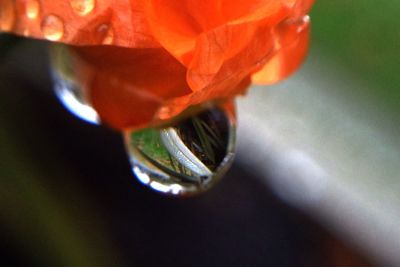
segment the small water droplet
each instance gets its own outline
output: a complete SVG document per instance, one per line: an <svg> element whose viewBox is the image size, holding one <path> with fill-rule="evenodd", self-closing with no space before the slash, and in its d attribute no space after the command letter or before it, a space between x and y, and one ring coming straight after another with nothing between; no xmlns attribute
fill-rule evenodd
<svg viewBox="0 0 400 267"><path fill-rule="evenodd" d="M13 29L15 22L15 8L13 3L15 2L11 1L3 1L1 2L0 17L0 30L7 31L9 31Z"/></svg>
<svg viewBox="0 0 400 267"><path fill-rule="evenodd" d="M29 36L30 32L31 31L27 28L23 31L23 35L27 37Z"/></svg>
<svg viewBox="0 0 400 267"><path fill-rule="evenodd" d="M310 19L309 15L305 15L303 16L296 21L297 27L297 31L298 33L304 31L304 29L308 27L310 23Z"/></svg>
<svg viewBox="0 0 400 267"><path fill-rule="evenodd" d="M43 20L41 24L41 29L43 34L45 38L51 41L57 41L61 39L63 37L64 33L64 24L61 18L55 15L47 15Z"/></svg>
<svg viewBox="0 0 400 267"><path fill-rule="evenodd" d="M284 46L292 44L292 42L298 38L300 33L307 29L310 23L310 16L306 15L299 18L289 18L285 20L278 25L275 30L278 33L279 37L279 42L281 46Z"/></svg>
<svg viewBox="0 0 400 267"><path fill-rule="evenodd" d="M92 107L88 101L82 86L76 79L76 74L72 62L73 58L67 46L62 44L53 44L50 51L52 63L52 75L54 83L54 90L56 95L64 106L74 115L90 123L99 124L100 120L98 114Z"/></svg>
<svg viewBox="0 0 400 267"><path fill-rule="evenodd" d="M228 113L223 106L213 106L198 114L169 127L158 129L148 129L137 132L126 132L125 137L127 150L130 157L133 172L139 181L157 191L168 194L177 195L194 194L208 189L223 176L233 161L235 138L235 125Z"/></svg>
<svg viewBox="0 0 400 267"><path fill-rule="evenodd" d="M84 16L92 12L95 6L95 0L70 0L70 4L72 8L78 15L83 16Z"/></svg>
<svg viewBox="0 0 400 267"><path fill-rule="evenodd" d="M38 16L40 8L40 4L39 4L38 0L26 0L25 4L25 8L26 16L30 19L36 19Z"/></svg>
<svg viewBox="0 0 400 267"><path fill-rule="evenodd" d="M106 45L112 44L114 39L114 31L111 25L105 23L100 25L99 25L96 30L96 39L97 39L99 43Z"/></svg>

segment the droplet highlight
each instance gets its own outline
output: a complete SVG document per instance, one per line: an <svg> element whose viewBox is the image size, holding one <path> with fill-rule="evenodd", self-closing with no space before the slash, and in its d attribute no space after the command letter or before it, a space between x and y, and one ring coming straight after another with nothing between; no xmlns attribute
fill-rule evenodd
<svg viewBox="0 0 400 267"><path fill-rule="evenodd" d="M147 129L142 131L125 133L125 141L133 172L140 182L159 192L174 195L185 195L199 193L212 187L225 173L233 162L235 142L235 124L223 106L212 106L206 110L172 126L160 129Z"/></svg>
<svg viewBox="0 0 400 267"><path fill-rule="evenodd" d="M37 1L39 0L26 0L25 4L25 8L26 16L30 19L35 19L38 17L40 9L40 3Z"/></svg>
<svg viewBox="0 0 400 267"><path fill-rule="evenodd" d="M0 30L5 31L9 31L13 29L14 28L15 20L15 8L13 3L15 2L11 1L2 1L1 5L2 7L0 10Z"/></svg>
<svg viewBox="0 0 400 267"><path fill-rule="evenodd" d="M53 44L50 48L51 61L52 65L52 76L54 84L54 91L56 95L65 108L72 113L72 114L85 121L94 124L99 124L100 120L97 113L90 104L85 94L85 91L82 86L76 78L76 74L72 62L73 58L67 46L63 44Z"/></svg>
<svg viewBox="0 0 400 267"><path fill-rule="evenodd" d="M97 27L95 35L98 42L104 45L109 45L113 43L114 39L114 31L111 25L105 23L103 24L102 24Z"/></svg>
<svg viewBox="0 0 400 267"><path fill-rule="evenodd" d="M95 0L70 0L70 4L72 8L75 13L81 16L83 16L87 15L92 12L95 6Z"/></svg>
<svg viewBox="0 0 400 267"><path fill-rule="evenodd" d="M45 38L51 41L57 41L61 39L64 35L64 24L63 20L59 17L55 15L47 15L43 20L41 24L41 29L43 34Z"/></svg>

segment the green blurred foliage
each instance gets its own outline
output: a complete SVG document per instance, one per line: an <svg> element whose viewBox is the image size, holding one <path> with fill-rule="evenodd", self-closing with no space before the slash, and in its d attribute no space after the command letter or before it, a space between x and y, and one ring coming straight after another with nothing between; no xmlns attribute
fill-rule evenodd
<svg viewBox="0 0 400 267"><path fill-rule="evenodd" d="M400 68L400 22L399 18L400 10L400 1L392 0L377 1L369 0L342 0L328 1L321 0L316 2L311 14L313 31L312 48L318 50L324 56L321 60L332 60L341 68L355 77L365 82L373 88L369 93L380 103L400 113L400 76L398 72Z"/></svg>
<svg viewBox="0 0 400 267"><path fill-rule="evenodd" d="M96 213L96 207L86 195L84 190L75 182L81 178L81 174L69 169L61 155L54 150L51 138L39 127L40 121L36 114L32 113L34 102L20 106L22 90L14 85L7 77L3 77L3 66L0 65L0 227L1 237L14 240L24 258L28 257L30 261L45 266L112 266L118 262L117 257L113 253L112 245ZM11 38L0 44L0 51L7 49L13 49L9 45L12 40L15 46L20 39ZM25 139L26 135L35 138L35 145ZM5 263L0 259L0 266ZM62 180L62 184L55 182Z"/></svg>

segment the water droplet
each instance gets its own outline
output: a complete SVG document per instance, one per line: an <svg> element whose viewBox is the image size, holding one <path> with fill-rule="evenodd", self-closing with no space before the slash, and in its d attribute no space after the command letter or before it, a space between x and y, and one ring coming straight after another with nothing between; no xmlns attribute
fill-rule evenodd
<svg viewBox="0 0 400 267"><path fill-rule="evenodd" d="M281 46L284 46L292 44L293 42L299 38L299 34L308 28L310 23L310 16L306 15L299 18L289 18L285 20L278 25L275 30L278 34L279 38L279 42Z"/></svg>
<svg viewBox="0 0 400 267"><path fill-rule="evenodd" d="M92 12L95 6L95 0L70 0L70 4L72 8L78 15L83 16L84 16Z"/></svg>
<svg viewBox="0 0 400 267"><path fill-rule="evenodd" d="M30 19L36 19L38 16L40 8L40 5L38 1L36 0L26 0L25 5L26 5L25 8L26 16Z"/></svg>
<svg viewBox="0 0 400 267"><path fill-rule="evenodd" d="M63 37L64 33L64 24L62 20L62 19L55 15L47 15L43 20L41 24L41 29L43 34L45 38L51 41L57 41L61 39Z"/></svg>
<svg viewBox="0 0 400 267"><path fill-rule="evenodd" d="M125 137L127 150L130 157L133 172L140 181L155 190L166 194L179 195L191 194L203 191L209 188L223 176L233 161L235 138L235 124L228 112L223 106L213 106L198 114L169 127L158 129L148 129L137 132L126 132Z"/></svg>
<svg viewBox="0 0 400 267"><path fill-rule="evenodd" d="M104 23L104 24L99 25L96 30L96 39L97 39L99 43L106 45L112 44L114 39L114 31L112 27L108 24Z"/></svg>
<svg viewBox="0 0 400 267"><path fill-rule="evenodd" d="M303 16L296 21L297 27L297 31L298 33L303 31L308 27L310 23L310 19L309 15L305 15Z"/></svg>
<svg viewBox="0 0 400 267"><path fill-rule="evenodd" d="M0 30L7 31L9 31L13 29L15 21L15 9L13 3L13 1L2 1L1 7L0 10Z"/></svg>
<svg viewBox="0 0 400 267"><path fill-rule="evenodd" d="M31 31L27 28L23 31L23 35L27 37L29 36L30 32Z"/></svg>
<svg viewBox="0 0 400 267"><path fill-rule="evenodd" d="M52 75L54 83L54 89L56 95L64 106L74 115L90 123L99 124L100 120L98 114L92 107L88 101L82 86L76 79L76 74L72 62L73 58L67 46L60 44L53 44L51 47L52 71Z"/></svg>

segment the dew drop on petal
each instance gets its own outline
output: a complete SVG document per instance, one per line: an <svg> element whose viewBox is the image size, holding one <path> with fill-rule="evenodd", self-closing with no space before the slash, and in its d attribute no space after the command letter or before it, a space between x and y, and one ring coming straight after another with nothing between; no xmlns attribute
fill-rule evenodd
<svg viewBox="0 0 400 267"><path fill-rule="evenodd" d="M70 4L75 13L81 16L84 16L92 12L95 6L95 0L70 0Z"/></svg>
<svg viewBox="0 0 400 267"><path fill-rule="evenodd" d="M26 16L30 19L36 19L38 16L40 9L40 3L37 1L39 0L26 0L25 4L25 8Z"/></svg>
<svg viewBox="0 0 400 267"><path fill-rule="evenodd" d="M59 17L55 15L48 15L42 20L41 27L42 32L45 38L51 41L57 41L61 39L63 37L64 33L64 24L63 20Z"/></svg>
<svg viewBox="0 0 400 267"><path fill-rule="evenodd" d="M13 29L15 22L15 17L16 19L15 12L14 1L8 0L0 0L0 6L2 7L0 10L0 30L5 31L9 31Z"/></svg>
<svg viewBox="0 0 400 267"><path fill-rule="evenodd" d="M295 40L298 38L300 33L307 29L310 23L310 19L308 15L306 15L299 18L289 18L282 22L277 26L275 31L277 32L280 39L279 41L281 46L285 46L290 44Z"/></svg>
<svg viewBox="0 0 400 267"><path fill-rule="evenodd" d="M303 16L296 21L297 28L297 32L299 33L303 31L304 31L304 29L308 27L310 23L310 19L309 15L304 15L306 16Z"/></svg>
<svg viewBox="0 0 400 267"><path fill-rule="evenodd" d="M140 182L159 192L174 195L185 195L198 193L208 189L218 181L225 173L232 163L234 155L235 137L235 125L228 113L222 106L212 106L202 112L168 127L160 129L148 129L137 132L125 132L125 142L133 172Z"/></svg>
<svg viewBox="0 0 400 267"><path fill-rule="evenodd" d="M72 114L85 121L94 124L99 124L100 120L98 115L87 99L83 86L77 80L76 74L72 62L72 56L67 46L63 44L52 44L50 51L52 67L52 76L54 84L54 91L56 95L65 108L72 113Z"/></svg>
<svg viewBox="0 0 400 267"><path fill-rule="evenodd" d="M105 23L103 24L102 24L97 27L95 35L98 42L104 45L108 45L113 43L114 39L114 31L111 25Z"/></svg>

